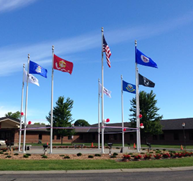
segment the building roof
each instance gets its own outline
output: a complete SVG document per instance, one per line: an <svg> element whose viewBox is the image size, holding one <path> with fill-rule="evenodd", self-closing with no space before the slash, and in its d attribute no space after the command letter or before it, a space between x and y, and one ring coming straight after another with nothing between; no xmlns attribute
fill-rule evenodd
<svg viewBox="0 0 193 181"><path fill-rule="evenodd" d="M20 121L21 120L10 117L1 117L0 120L0 122L7 121L7 120L12 121L18 123L20 123Z"/></svg>
<svg viewBox="0 0 193 181"><path fill-rule="evenodd" d="M182 124L183 123L185 123L185 129L193 129L193 118L181 118L177 119L171 119L161 120L160 122L162 126L162 130L164 131L165 130L181 130L183 129Z"/></svg>

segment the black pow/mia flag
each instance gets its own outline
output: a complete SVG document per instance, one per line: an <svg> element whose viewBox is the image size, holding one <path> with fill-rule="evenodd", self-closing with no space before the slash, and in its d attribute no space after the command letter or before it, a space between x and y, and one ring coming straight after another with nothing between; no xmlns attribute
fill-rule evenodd
<svg viewBox="0 0 193 181"><path fill-rule="evenodd" d="M147 87L154 87L155 85L156 84L145 77L140 74L138 74L139 76L139 85L143 85Z"/></svg>

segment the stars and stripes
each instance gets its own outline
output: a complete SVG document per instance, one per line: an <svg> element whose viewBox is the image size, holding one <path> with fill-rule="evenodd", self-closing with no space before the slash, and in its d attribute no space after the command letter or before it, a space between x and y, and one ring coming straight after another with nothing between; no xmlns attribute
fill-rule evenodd
<svg viewBox="0 0 193 181"><path fill-rule="evenodd" d="M109 47L105 39L105 38L103 34L103 52L105 52L106 56L107 63L110 68L111 66L111 64L110 60L111 52Z"/></svg>

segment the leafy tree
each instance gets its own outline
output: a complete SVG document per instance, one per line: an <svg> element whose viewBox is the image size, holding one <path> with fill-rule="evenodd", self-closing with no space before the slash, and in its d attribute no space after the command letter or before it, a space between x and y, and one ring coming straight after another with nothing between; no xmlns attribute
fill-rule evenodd
<svg viewBox="0 0 193 181"><path fill-rule="evenodd" d="M10 112L9 111L6 115L5 113L5 117L9 117L17 119L21 119L20 118L21 115L19 111L18 111L14 113Z"/></svg>
<svg viewBox="0 0 193 181"><path fill-rule="evenodd" d="M73 126L71 124L73 120L72 117L71 111L73 107L73 100L72 100L69 98L68 97L64 103L64 97L62 96L60 96L57 101L56 104L56 105L53 109L53 127L69 127ZM61 139L61 145L63 142L63 137L65 136L69 136L73 135L74 132L72 130L68 129L53 129L53 134L55 135L59 135ZM48 113L50 114L46 118L50 124L51 122L51 112Z"/></svg>
<svg viewBox="0 0 193 181"><path fill-rule="evenodd" d="M36 122L38 123L34 123L34 125L47 125L44 123Z"/></svg>
<svg viewBox="0 0 193 181"><path fill-rule="evenodd" d="M146 139L146 142L148 137L148 136L153 135L162 134L162 127L160 123L160 119L161 120L163 116L161 114L161 116L157 113L159 109L159 108L156 107L157 100L155 99L156 95L155 95L152 90L150 93L146 93L145 91L141 91L139 94L139 100L140 114L142 114L142 118L140 120L141 124L142 122L144 126L144 129L141 129L141 137ZM136 127L136 99L134 98L130 101L132 108L131 106L130 111L133 113L129 115L133 118L130 119L132 126L132 127Z"/></svg>
<svg viewBox="0 0 193 181"><path fill-rule="evenodd" d="M79 119L75 121L74 126L90 126L90 125L86 120L82 119Z"/></svg>

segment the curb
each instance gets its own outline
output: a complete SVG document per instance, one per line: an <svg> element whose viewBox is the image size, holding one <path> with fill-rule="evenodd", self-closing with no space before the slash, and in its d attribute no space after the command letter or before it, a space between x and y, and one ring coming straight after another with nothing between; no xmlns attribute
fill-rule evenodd
<svg viewBox="0 0 193 181"><path fill-rule="evenodd" d="M0 171L0 174L6 174L4 175L10 174L8 175L21 174L70 174L77 173L81 174L90 173L124 173L131 172L129 173L142 172L158 172L175 171L189 171L189 170L193 171L193 166L189 166L191 167L177 167L159 168L150 168L132 169L116 169L98 170L65 170L60 170L42 171Z"/></svg>

